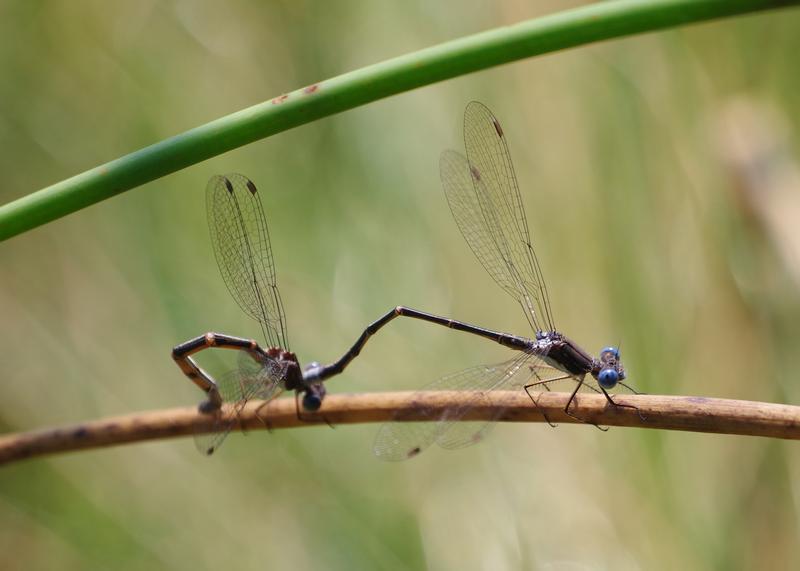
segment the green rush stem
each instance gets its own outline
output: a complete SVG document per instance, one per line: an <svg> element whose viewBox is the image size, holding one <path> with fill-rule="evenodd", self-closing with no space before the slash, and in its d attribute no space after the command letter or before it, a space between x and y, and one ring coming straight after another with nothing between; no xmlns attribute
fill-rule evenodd
<svg viewBox="0 0 800 571"><path fill-rule="evenodd" d="M221 118L159 142L8 203L0 207L0 240L4 240L128 190L215 156L277 133L396 94L426 85L529 57L599 41L752 12L799 4L800 0L619 0L597 3L499 28L444 43L357 70L308 86Z"/></svg>

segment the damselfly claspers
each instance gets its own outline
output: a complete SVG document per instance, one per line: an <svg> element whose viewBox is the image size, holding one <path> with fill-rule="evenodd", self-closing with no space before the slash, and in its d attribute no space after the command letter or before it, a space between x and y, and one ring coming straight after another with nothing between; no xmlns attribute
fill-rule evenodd
<svg viewBox="0 0 800 571"><path fill-rule="evenodd" d="M210 332L181 344L173 349L172 357L185 375L207 394L207 399L199 405L202 412L215 415L217 420L210 434L197 435L195 439L199 450L205 454L214 454L238 421L238 416L249 401L258 399L269 401L285 390L295 391L298 413L300 417L300 401L305 411L319 411L326 393L323 381L342 372L360 352L370 337L393 319L400 316L415 318L479 335L507 345L506 335L401 306L395 307L365 329L349 350L334 363L324 366L315 362L302 369L296 356L289 348L286 317L277 286L275 268L265 211L256 186L250 179L238 173L211 177L206 190L207 216L216 260L221 274L232 296L245 313L259 322L268 347L263 349L255 340ZM199 366L191 356L208 348L232 349L240 351L237 368L215 379ZM233 406L232 414L221 414L222 404Z"/></svg>

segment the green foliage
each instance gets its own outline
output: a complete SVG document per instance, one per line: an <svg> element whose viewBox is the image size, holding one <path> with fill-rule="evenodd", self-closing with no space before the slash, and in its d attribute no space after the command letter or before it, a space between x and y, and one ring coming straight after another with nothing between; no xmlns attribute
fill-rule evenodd
<svg viewBox="0 0 800 571"><path fill-rule="evenodd" d="M772 110L785 134L783 160L796 161L800 128L800 76L797 72L800 12L785 10L627 38L491 69L321 120L244 147L235 146L267 135L267 119L231 138L207 136L183 153L138 155L152 163L141 171L127 161L124 183L59 196L57 206L28 201L25 217L4 207L2 234L8 236L226 149L231 151L5 242L0 250L0 339L3 373L0 423L11 432L141 410L195 404L203 396L171 363L171 346L208 330L258 336L258 325L243 316L218 276L205 222L204 187L211 174L234 171L248 174L263 191L292 346L303 363L336 359L369 322L399 303L507 331L529 333L519 309L488 277L469 251L451 218L438 181L438 155L444 148L460 148L463 106L473 98L487 103L504 124L558 326L588 350L620 343L631 382L646 392L703 395L799 403L796 356L800 310L797 288L773 229L742 203L736 171L722 158L731 106ZM0 471L0 541L7 569L244 569L555 568L798 568L796 477L800 456L796 444L745 438L616 429L502 425L480 446L454 452L433 449L405 465L380 463L370 453L376 426L321 427L231 436L217 458L202 458L186 438L22 462ZM240 0L194 8L192 3L6 2L0 26L0 157L2 202L69 176L265 98L402 53L492 28L500 39L508 25L562 9L564 2L536 3L395 2L264 3ZM440 328L397 321L374 339L346 374L330 382L330 392L413 389L448 372L509 356L502 348ZM689 20L702 14L667 9L743 11L768 4L729 2L594 3L567 14L606 13L632 5ZM622 29L584 24L582 35L553 34L538 53L594 39L665 26L665 19L643 22ZM314 97L267 108L302 123ZM329 114L364 102L318 99ZM541 22L564 26L567 16L546 16ZM223 369L226 354L203 364Z"/></svg>
<svg viewBox="0 0 800 571"><path fill-rule="evenodd" d="M608 39L717 18L799 3L785 0L705 0L624 0L615 2L602 2L459 39L363 68L287 93L154 144L92 169L0 207L0 241L179 170L271 135L405 91L524 58Z"/></svg>

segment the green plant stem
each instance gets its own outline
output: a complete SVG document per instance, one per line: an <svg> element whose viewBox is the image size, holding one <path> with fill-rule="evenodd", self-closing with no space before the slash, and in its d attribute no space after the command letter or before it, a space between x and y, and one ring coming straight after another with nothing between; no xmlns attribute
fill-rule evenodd
<svg viewBox="0 0 800 571"><path fill-rule="evenodd" d="M602 2L496 29L448 42L350 72L292 92L216 120L132 153L6 204L0 207L0 240L4 240L130 189L225 152L294 127L408 90L524 58L603 40L746 13L799 4L800 0L620 0L613 2Z"/></svg>

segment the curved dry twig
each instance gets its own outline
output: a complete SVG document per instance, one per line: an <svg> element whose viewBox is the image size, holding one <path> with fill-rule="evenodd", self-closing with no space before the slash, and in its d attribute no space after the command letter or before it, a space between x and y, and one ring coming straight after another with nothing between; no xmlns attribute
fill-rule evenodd
<svg viewBox="0 0 800 571"><path fill-rule="evenodd" d="M800 440L800 406L701 397L645 395L614 395L619 404L635 405L637 409L611 406L603 395L580 394L569 410L590 422L609 426L630 427L769 437ZM137 413L60 427L0 436L0 464L45 455L150 440L190 435L213 429L218 418L187 407ZM267 428L263 420L268 419L270 429L325 425L325 420L333 425L382 422L392 419L399 412L405 420L414 420L413 412L422 405L428 412L439 407L444 411L467 401L474 402L474 394L464 391L445 391L426 393L402 392L329 395L317 414L304 412L303 419L297 418L294 398L276 399L257 411L264 403L260 401L248 403L239 416L239 427L248 430ZM570 393L542 392L536 409L523 391L491 392L461 420L466 421L497 419L497 410L505 409L500 421L517 422L544 422L543 412L554 423L576 423L575 419L563 413ZM233 414L226 407L223 414ZM439 417L428 414L427 419Z"/></svg>

